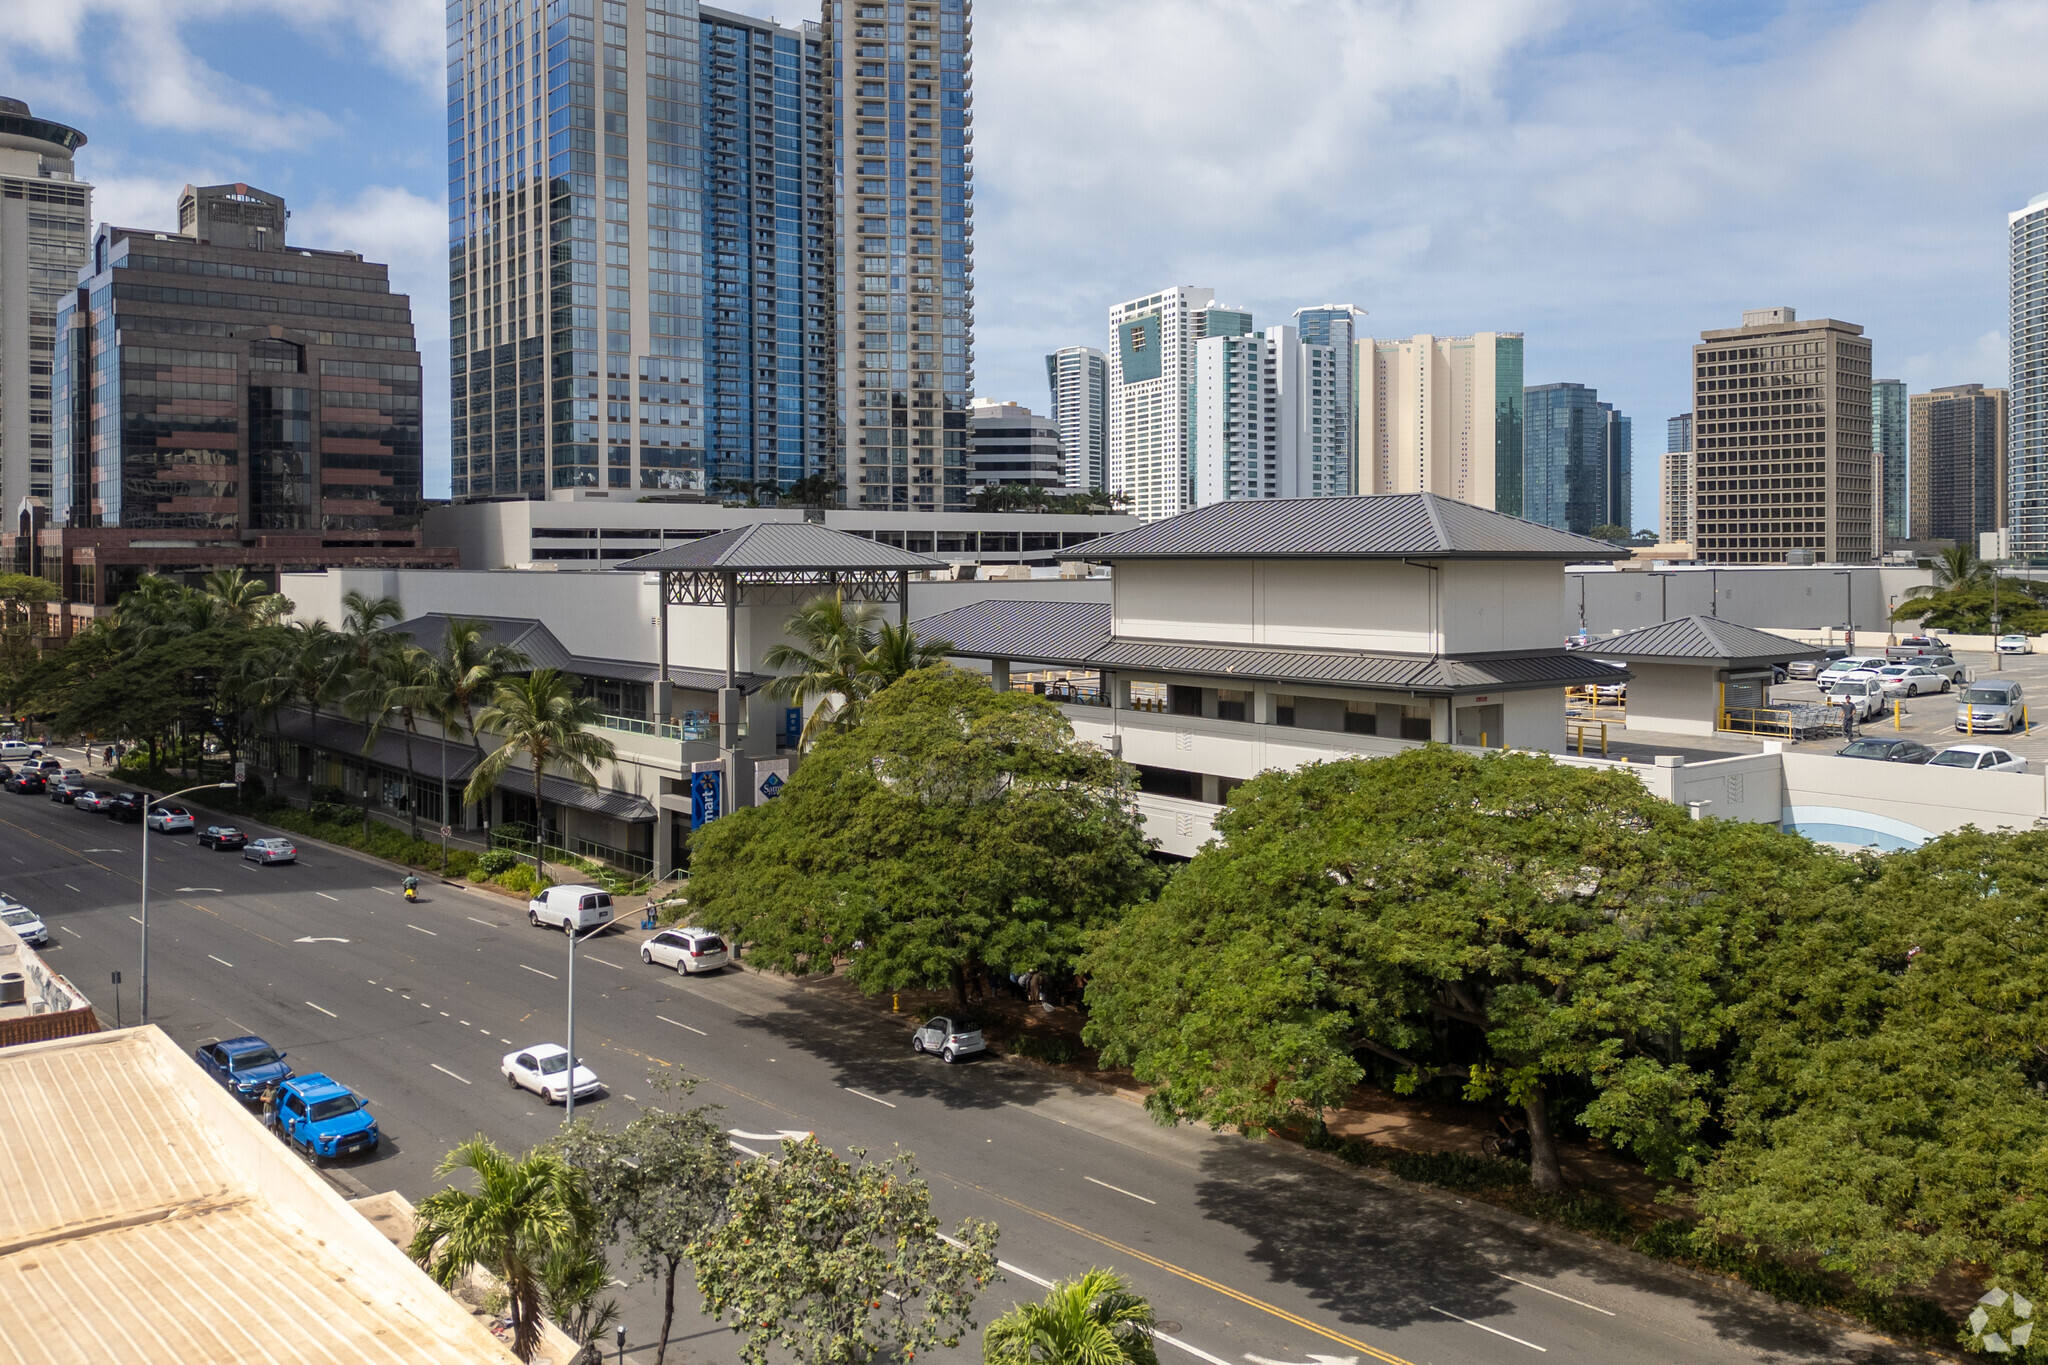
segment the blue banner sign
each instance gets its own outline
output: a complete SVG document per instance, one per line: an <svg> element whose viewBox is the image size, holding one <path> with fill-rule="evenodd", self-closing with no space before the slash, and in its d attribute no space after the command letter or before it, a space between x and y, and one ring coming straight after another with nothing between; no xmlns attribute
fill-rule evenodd
<svg viewBox="0 0 2048 1365"><path fill-rule="evenodd" d="M722 814L722 772L716 766L706 770L693 771L691 775L691 829L699 829Z"/></svg>

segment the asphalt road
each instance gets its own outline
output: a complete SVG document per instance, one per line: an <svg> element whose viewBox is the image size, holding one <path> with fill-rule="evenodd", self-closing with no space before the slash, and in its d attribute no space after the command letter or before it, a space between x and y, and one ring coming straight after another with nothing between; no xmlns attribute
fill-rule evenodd
<svg viewBox="0 0 2048 1365"><path fill-rule="evenodd" d="M1043 1282L1101 1264L1124 1272L1177 1330L1161 1358L1189 1365L1402 1362L1869 1360L1904 1358L1890 1347L1441 1195L1390 1188L1278 1145L1153 1124L1137 1106L996 1058L948 1066L908 1051L907 1024L852 1009L816 991L745 972L689 979L638 962L637 934L609 932L577 950L577 1050L610 1086L608 1098L578 1107L600 1122L625 1123L656 1072L684 1070L746 1149L772 1152L776 1133L809 1130L833 1147L913 1151L945 1220L971 1215L998 1222L1008 1279L984 1298L981 1323ZM429 881L423 903L403 903L392 868L349 853L307 847L297 865L265 867L196 847L191 836L150 836L152 1020L185 1045L251 1032L288 1051L298 1071L326 1070L369 1099L387 1139L377 1156L344 1167L371 1189L397 1188L415 1201L439 1187L432 1166L455 1143L479 1131L514 1149L546 1139L562 1116L500 1077L499 1058L516 1046L561 1039L568 979L566 937L529 928L514 902ZM34 797L0 796L0 887L33 906L53 931L47 959L105 1008L114 1004L108 973L121 970L120 1013L135 1023L141 829ZM700 1314L686 1290L676 1328L688 1360L735 1362L734 1338ZM651 1340L659 1319L657 1289L642 1283L621 1291L632 1348Z"/></svg>

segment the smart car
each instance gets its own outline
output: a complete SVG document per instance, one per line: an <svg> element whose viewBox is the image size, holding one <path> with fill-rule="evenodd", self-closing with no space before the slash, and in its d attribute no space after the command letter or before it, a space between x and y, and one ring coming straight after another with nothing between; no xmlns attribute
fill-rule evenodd
<svg viewBox="0 0 2048 1365"><path fill-rule="evenodd" d="M914 1032L912 1042L913 1051L922 1054L935 1054L950 1065L961 1056L985 1051L985 1043L980 1028L946 1017L933 1017Z"/></svg>

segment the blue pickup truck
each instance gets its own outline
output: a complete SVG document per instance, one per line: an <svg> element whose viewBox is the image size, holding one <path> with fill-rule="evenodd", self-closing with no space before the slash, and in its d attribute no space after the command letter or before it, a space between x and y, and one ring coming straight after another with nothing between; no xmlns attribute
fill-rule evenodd
<svg viewBox="0 0 2048 1365"><path fill-rule="evenodd" d="M257 1101L266 1087L291 1077L292 1070L284 1061L285 1055L259 1037L247 1035L205 1044L196 1049L195 1056L202 1068L233 1094L245 1101Z"/></svg>
<svg viewBox="0 0 2048 1365"><path fill-rule="evenodd" d="M374 1151L381 1141L377 1121L358 1096L325 1074L315 1073L287 1080L278 1088L273 1122L280 1138L317 1165L322 1159Z"/></svg>

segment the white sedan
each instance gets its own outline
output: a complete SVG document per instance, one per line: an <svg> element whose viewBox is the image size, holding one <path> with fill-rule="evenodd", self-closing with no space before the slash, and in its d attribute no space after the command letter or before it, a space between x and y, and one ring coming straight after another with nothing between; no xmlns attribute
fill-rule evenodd
<svg viewBox="0 0 2048 1365"><path fill-rule="evenodd" d="M1887 695L1916 697L1922 693L1942 693L1951 689L1948 679L1928 666L1916 662L1890 665L1876 671L1877 675Z"/></svg>
<svg viewBox="0 0 2048 1365"><path fill-rule="evenodd" d="M2028 767L2026 759L1994 746L1982 745L1959 745L1945 749L1929 760L1928 767L1960 768L1978 771L2026 772Z"/></svg>
<svg viewBox="0 0 2048 1365"><path fill-rule="evenodd" d="M164 833L189 832L195 828L195 820L188 810L179 805L162 805L151 808L147 818L148 827L155 832Z"/></svg>
<svg viewBox="0 0 2048 1365"><path fill-rule="evenodd" d="M566 1102L570 1083L567 1049L547 1042L504 1055L500 1071L514 1087L531 1090L549 1104ZM596 1075L579 1061L573 1071L574 1094L579 1100L604 1088Z"/></svg>
<svg viewBox="0 0 2048 1365"><path fill-rule="evenodd" d="M2006 634L1997 638L1996 649L1999 654L2030 654L2034 652L2030 637L2022 634Z"/></svg>
<svg viewBox="0 0 2048 1365"><path fill-rule="evenodd" d="M719 935L700 928L679 928L661 931L643 945L639 954L643 963L671 967L686 975L718 971L728 963L728 947Z"/></svg>

